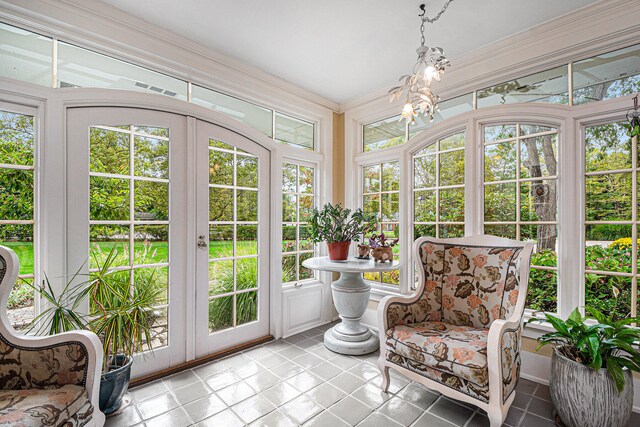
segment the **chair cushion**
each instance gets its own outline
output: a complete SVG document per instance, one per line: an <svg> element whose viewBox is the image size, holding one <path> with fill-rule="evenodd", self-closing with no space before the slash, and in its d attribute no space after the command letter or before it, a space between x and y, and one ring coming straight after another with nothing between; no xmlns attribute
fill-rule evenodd
<svg viewBox="0 0 640 427"><path fill-rule="evenodd" d="M462 389L473 388L473 395L488 393L488 374L486 350L489 329L455 325L441 322L424 322L408 325L397 325L387 331L386 338L387 358L392 362L453 388Z"/></svg>
<svg viewBox="0 0 640 427"><path fill-rule="evenodd" d="M83 387L72 385L66 385L60 388L48 389L0 390L0 426L18 426L22 427L41 426L59 426L72 427L85 425L91 419L93 408Z"/></svg>

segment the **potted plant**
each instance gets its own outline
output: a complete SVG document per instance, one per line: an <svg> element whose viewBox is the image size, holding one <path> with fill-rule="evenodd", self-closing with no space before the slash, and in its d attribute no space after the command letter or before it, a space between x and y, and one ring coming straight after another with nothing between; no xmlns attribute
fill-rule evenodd
<svg viewBox="0 0 640 427"><path fill-rule="evenodd" d="M155 269L136 275L135 284L130 284L129 271L112 269L117 256L117 249L115 245L110 251L97 271L89 273L88 279L78 283L79 271L74 274L60 294L56 295L46 276L44 287L32 286L37 293L47 301L47 307L32 322L32 330L37 329L37 333L47 332L51 334L80 329L85 329L95 332L100 338L104 347L103 370L101 378L99 403L101 411L108 415L118 410L128 389L133 355L146 350L153 350L152 333L157 316L153 308L162 292L156 277ZM90 315L83 314L82 309L88 302ZM97 255L94 251L93 256L97 259Z"/></svg>
<svg viewBox="0 0 640 427"><path fill-rule="evenodd" d="M352 214L350 209L345 209L339 204L333 205L327 202L321 210L314 208L312 217L310 223L310 238L315 244L326 240L329 253L329 259L337 261L347 259L349 248L351 241L359 241L362 235L372 232L376 227L376 215L365 215L361 209L357 209Z"/></svg>
<svg viewBox="0 0 640 427"><path fill-rule="evenodd" d="M387 239L384 233L374 234L370 237L369 241L369 245L371 249L371 253L373 257L375 262L387 262L385 261L393 262L393 247L398 243L399 239Z"/></svg>
<svg viewBox="0 0 640 427"><path fill-rule="evenodd" d="M587 315L583 317L577 308L570 315L566 321L546 313L543 319L531 319L528 323L546 320L556 330L539 337L539 348L548 344L554 344L551 363L550 384L551 398L560 420L568 427L596 427L600 426L619 427L626 426L631 415L633 402L633 388L632 371L640 372L640 330L629 325L640 322L640 318L628 318L617 320L606 316L594 308L586 307Z"/></svg>

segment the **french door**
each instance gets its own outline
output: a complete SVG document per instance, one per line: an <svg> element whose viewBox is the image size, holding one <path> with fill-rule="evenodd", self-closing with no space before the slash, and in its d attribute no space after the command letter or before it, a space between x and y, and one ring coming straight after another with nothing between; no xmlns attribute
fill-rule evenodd
<svg viewBox="0 0 640 427"><path fill-rule="evenodd" d="M196 191L198 248L196 258L196 356L200 357L222 349L231 347L269 334L269 226L270 156L266 149L231 131L199 120L197 127L196 162Z"/></svg>
<svg viewBox="0 0 640 427"><path fill-rule="evenodd" d="M85 274L98 268L113 250L115 254L114 268L119 277L130 282L131 293L140 286L151 286L159 292L154 302L153 351L137 355L132 374L136 377L181 364L186 361L266 335L269 328L268 297L268 231L269 152L252 141L220 127L180 115L141 109L119 108L73 108L68 113L67 167L67 272L71 275L80 269ZM94 312L98 309L87 303L86 312Z"/></svg>

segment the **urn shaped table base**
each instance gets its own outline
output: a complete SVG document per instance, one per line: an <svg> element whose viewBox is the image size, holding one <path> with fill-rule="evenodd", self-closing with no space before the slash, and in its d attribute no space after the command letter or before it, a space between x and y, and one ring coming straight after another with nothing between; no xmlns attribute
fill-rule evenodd
<svg viewBox="0 0 640 427"><path fill-rule="evenodd" d="M303 266L310 269L337 272L341 275L339 279L332 283L332 296L336 308L342 321L331 329L327 330L324 336L324 344L330 350L337 353L348 355L361 355L375 352L379 347L378 335L371 332L369 328L361 324L361 320L366 310L369 300L371 286L363 278L363 272L387 272L399 269L399 262L387 263L375 263L371 260L350 259L346 261L331 261L326 257L316 257L304 261Z"/></svg>

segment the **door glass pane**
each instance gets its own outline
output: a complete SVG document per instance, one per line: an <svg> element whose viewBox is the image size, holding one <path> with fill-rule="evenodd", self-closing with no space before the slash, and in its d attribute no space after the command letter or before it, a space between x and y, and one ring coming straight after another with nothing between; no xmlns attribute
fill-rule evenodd
<svg viewBox="0 0 640 427"><path fill-rule="evenodd" d="M89 202L90 272L103 266L111 251L116 251L113 266L121 270L111 274L119 280L124 292L129 292L133 295L153 294L152 333L152 344L156 347L169 345L168 324L169 268L169 200L169 130L165 128L154 128L125 124L92 127L89 132L90 176ZM92 303L90 309L93 314L99 310L98 304ZM97 302L104 306L107 301Z"/></svg>
<svg viewBox="0 0 640 427"><path fill-rule="evenodd" d="M9 296L7 313L10 323L18 330L26 330L34 315L34 291L27 283L33 283L36 272L36 257L35 253L37 249L35 236L36 226L35 216L36 202L35 196L36 180L36 169L34 165L35 146L34 117L5 111L0 112L0 244L13 250L19 258L20 268L18 279ZM4 60L0 57L0 68ZM0 26L0 36L4 33Z"/></svg>
<svg viewBox="0 0 640 427"><path fill-rule="evenodd" d="M260 226L258 222L259 178L259 162L258 158L225 142L210 139L209 148L210 170L209 196L209 266L208 270L209 286L208 317L209 333L225 330L257 319L258 295L257 291L246 291L257 289L259 285L259 263L258 238Z"/></svg>

